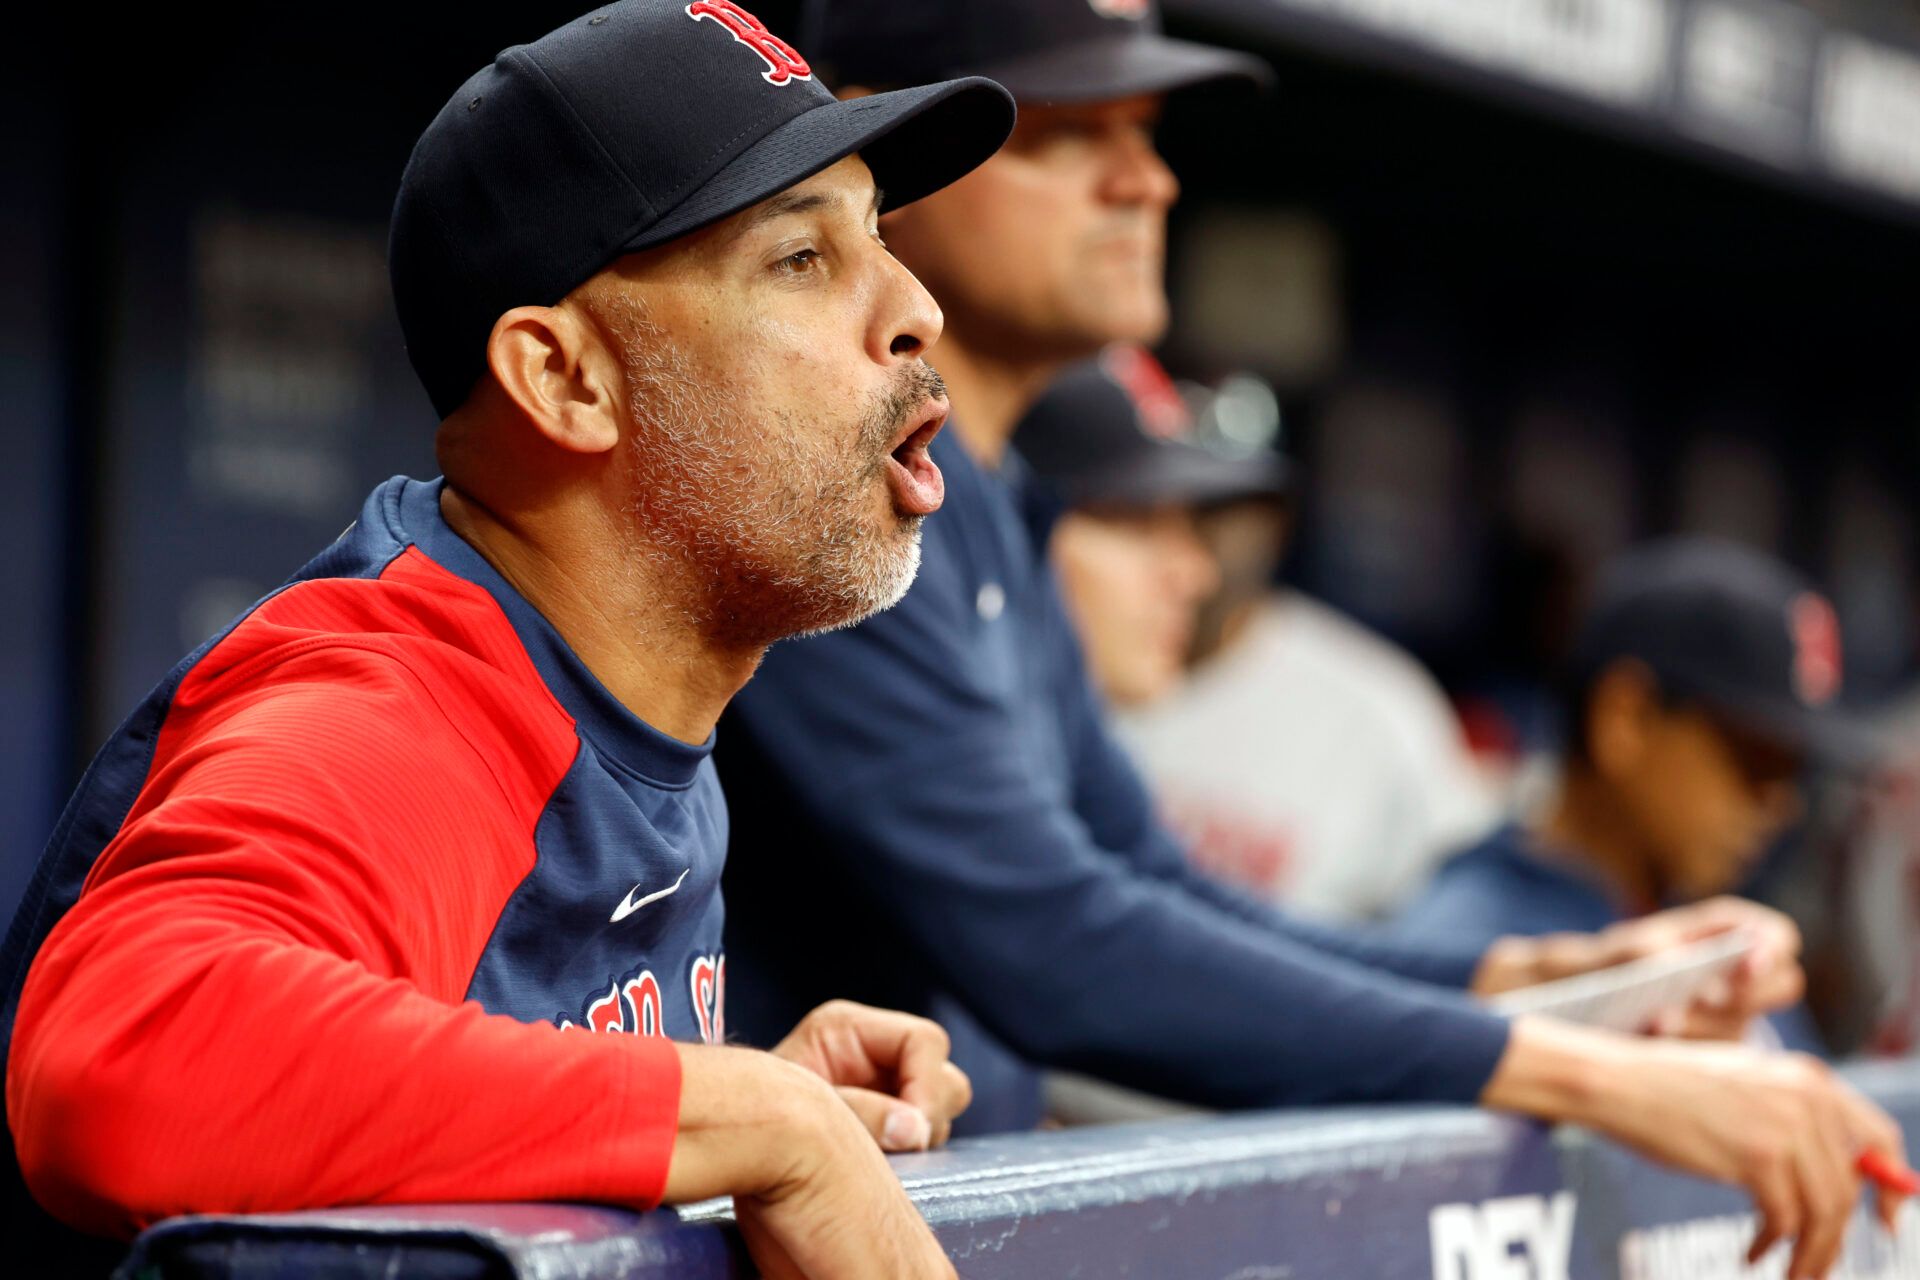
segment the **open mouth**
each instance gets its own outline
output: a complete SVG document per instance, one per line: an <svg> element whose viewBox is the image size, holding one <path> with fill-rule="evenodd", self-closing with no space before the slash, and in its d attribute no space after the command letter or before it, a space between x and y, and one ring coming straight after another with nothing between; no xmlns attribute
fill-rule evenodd
<svg viewBox="0 0 1920 1280"><path fill-rule="evenodd" d="M895 513L907 518L928 515L940 508L944 495L944 480L939 468L930 457L929 446L944 424L948 410L947 402L943 400L929 400L907 424L890 452L887 468Z"/></svg>

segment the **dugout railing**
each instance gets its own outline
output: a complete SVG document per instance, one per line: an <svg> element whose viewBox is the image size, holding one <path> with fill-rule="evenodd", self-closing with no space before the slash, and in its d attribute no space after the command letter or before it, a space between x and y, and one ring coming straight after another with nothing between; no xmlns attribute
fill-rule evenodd
<svg viewBox="0 0 1920 1280"><path fill-rule="evenodd" d="M1753 1221L1744 1197L1730 1189L1668 1173L1592 1136L1465 1109L1345 1108L1154 1121L962 1141L941 1152L895 1159L897 1169L965 1278L1141 1277L1250 1280L1685 1280L1784 1275L1784 1249L1750 1270L1742 1259ZM721 1203L641 1214L600 1207L547 1205L425 1206L169 1220L140 1237L122 1276L278 1280L297 1276L603 1280L716 1280L753 1275ZM1920 1209L1909 1204L1892 1238L1860 1211L1839 1274L1847 1280L1920 1280ZM1910 1135L1920 1135L1920 1062L1848 1066L1844 1074L1891 1111Z"/></svg>

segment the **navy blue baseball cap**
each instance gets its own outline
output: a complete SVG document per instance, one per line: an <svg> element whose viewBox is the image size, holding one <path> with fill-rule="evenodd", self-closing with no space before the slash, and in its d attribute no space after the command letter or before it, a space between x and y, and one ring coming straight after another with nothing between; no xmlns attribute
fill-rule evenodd
<svg viewBox="0 0 1920 1280"><path fill-rule="evenodd" d="M802 43L817 54L826 77L834 84L880 86L922 84L958 75L988 76L1005 86L1023 104L1097 102L1218 82L1240 82L1264 87L1273 77L1265 61L1244 53L1164 36L1156 0L806 0L799 28Z"/></svg>
<svg viewBox="0 0 1920 1280"><path fill-rule="evenodd" d="M509 48L461 87L419 138L402 178L390 229L389 270L409 358L443 418L463 403L484 369L485 344L499 315L519 305L553 305L615 258L676 239L766 199L856 152L869 164L888 209L913 201L955 180L993 154L1011 131L1015 111L1008 93L989 81L970 77L840 103L819 81L804 57L732 0L619 0L528 44Z"/></svg>
<svg viewBox="0 0 1920 1280"><path fill-rule="evenodd" d="M1113 344L1094 359L1071 366L1036 401L1015 431L1014 446L1028 466L1070 507L1102 506L1137 509L1166 504L1201 506L1246 499L1283 496L1290 478L1287 460L1265 445L1231 451L1196 442L1196 414L1169 375L1147 350L1132 344Z"/></svg>
<svg viewBox="0 0 1920 1280"><path fill-rule="evenodd" d="M1679 537L1649 543L1616 557L1603 570L1575 638L1570 668L1577 687L1586 687L1608 664L1626 657L1643 662L1668 697L1698 704L1731 725L1834 766L1852 767L1870 764L1884 745L1867 725L1840 705L1842 665L1840 634L1834 608L1812 585L1783 563L1740 544L1708 537Z"/></svg>

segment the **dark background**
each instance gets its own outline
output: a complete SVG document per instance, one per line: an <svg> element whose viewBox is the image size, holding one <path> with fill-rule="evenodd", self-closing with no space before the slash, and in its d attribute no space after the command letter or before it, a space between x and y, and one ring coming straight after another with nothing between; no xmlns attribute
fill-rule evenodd
<svg viewBox="0 0 1920 1280"><path fill-rule="evenodd" d="M1188 192L1176 217L1172 274L1179 327L1164 353L1177 374L1207 378L1251 366L1278 384L1289 445L1312 477L1290 575L1411 644L1459 698L1488 708L1525 743L1539 737L1537 689L1579 582L1597 558L1631 538L1678 528L1722 531L1786 554L1832 588L1846 625L1854 696L1880 705L1905 690L1915 659L1913 490L1920 477L1920 210L1799 188L1779 176L1368 61L1240 34L1276 64L1280 88L1266 99L1178 104L1163 137ZM575 16L576 4L348 5L242 11L68 12L66 36L0 83L0 110L13 123L0 249L6 287L0 307L0 519L7 543L0 662L0 909L9 910L83 762L140 695L186 652L338 534L370 486L396 471L431 475L433 414L407 368L385 289L383 228L411 142L457 84L498 50ZM759 12L781 30L792 6L766 3Z"/></svg>

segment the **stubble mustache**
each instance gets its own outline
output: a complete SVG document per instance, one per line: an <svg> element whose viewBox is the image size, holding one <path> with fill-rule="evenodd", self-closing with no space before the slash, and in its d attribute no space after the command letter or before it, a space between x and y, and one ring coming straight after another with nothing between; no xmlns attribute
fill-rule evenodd
<svg viewBox="0 0 1920 1280"><path fill-rule="evenodd" d="M947 389L942 376L922 359L901 367L888 388L880 393L879 400L865 417L860 434L859 453L868 460L861 479L876 477L885 466L896 438L929 399L946 399Z"/></svg>

